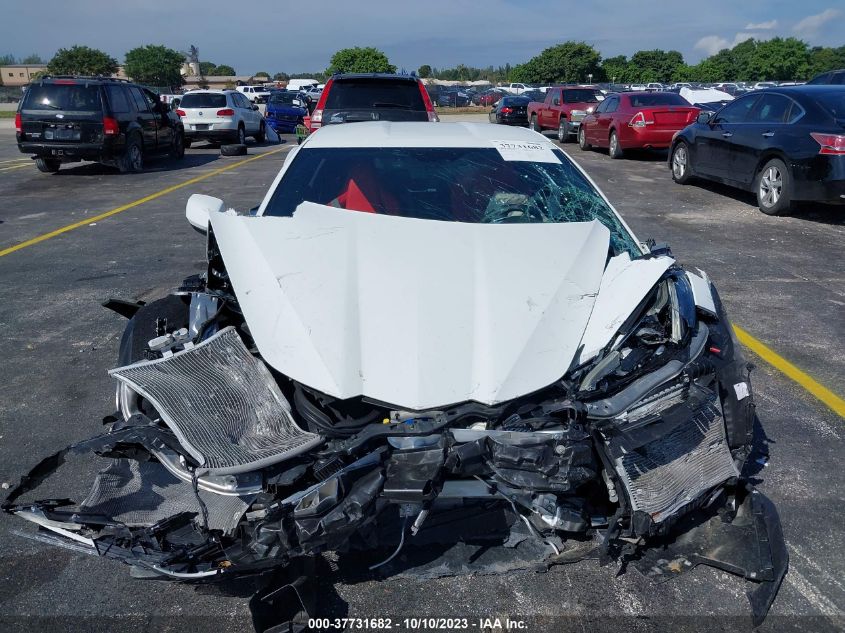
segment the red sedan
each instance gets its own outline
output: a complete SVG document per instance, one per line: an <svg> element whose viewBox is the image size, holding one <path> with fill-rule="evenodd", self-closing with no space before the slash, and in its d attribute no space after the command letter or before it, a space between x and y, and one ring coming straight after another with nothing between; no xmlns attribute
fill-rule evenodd
<svg viewBox="0 0 845 633"><path fill-rule="evenodd" d="M699 111L678 94L667 92L629 92L609 95L589 114L581 122L578 136L580 149L585 150L592 146L608 148L611 158L621 158L625 150L639 148L668 148L675 133L695 121Z"/></svg>

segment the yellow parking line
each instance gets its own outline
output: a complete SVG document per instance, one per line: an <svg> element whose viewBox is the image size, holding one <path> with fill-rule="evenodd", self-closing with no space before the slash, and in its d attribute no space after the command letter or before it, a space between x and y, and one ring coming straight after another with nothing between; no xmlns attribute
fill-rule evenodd
<svg viewBox="0 0 845 633"><path fill-rule="evenodd" d="M31 158L15 158L17 159L1 160L0 159L0 164L14 163L23 162L33 162Z"/></svg>
<svg viewBox="0 0 845 633"><path fill-rule="evenodd" d="M762 359L794 381L812 395L845 419L845 401L800 369L769 348L740 327L733 325L739 341Z"/></svg>
<svg viewBox="0 0 845 633"><path fill-rule="evenodd" d="M12 170L30 166L34 164L32 163L24 163L26 164L22 164L0 168L0 172Z"/></svg>
<svg viewBox="0 0 845 633"><path fill-rule="evenodd" d="M89 224L102 220L160 197L172 192L207 179L219 174L236 168L245 164L285 150L290 148L285 147L273 150L234 163L169 187L134 201L98 215L87 218L33 238L4 249L0 251L0 257L2 257Z"/></svg>

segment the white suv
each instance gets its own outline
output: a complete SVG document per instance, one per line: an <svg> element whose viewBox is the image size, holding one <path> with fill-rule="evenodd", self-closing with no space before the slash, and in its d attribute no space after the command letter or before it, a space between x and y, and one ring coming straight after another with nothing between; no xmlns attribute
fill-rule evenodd
<svg viewBox="0 0 845 633"><path fill-rule="evenodd" d="M184 128L185 147L189 147L193 140L206 140L214 142L244 143L247 136L253 136L257 142L263 142L265 138L265 122L257 106L252 104L242 93L231 90L196 90L184 94L176 113L181 117Z"/></svg>
<svg viewBox="0 0 845 633"><path fill-rule="evenodd" d="M237 90L246 96L252 103L264 103L269 99L270 91L263 86L237 86Z"/></svg>

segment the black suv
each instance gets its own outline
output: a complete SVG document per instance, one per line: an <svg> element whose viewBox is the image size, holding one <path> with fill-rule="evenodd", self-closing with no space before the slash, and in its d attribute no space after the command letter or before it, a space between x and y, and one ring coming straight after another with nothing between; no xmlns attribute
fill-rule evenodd
<svg viewBox="0 0 845 633"><path fill-rule="evenodd" d="M420 79L415 76L381 73L363 73L359 74L336 74L327 81L317 105L306 122L310 131L314 131L323 125L361 121L439 121L427 91Z"/></svg>
<svg viewBox="0 0 845 633"><path fill-rule="evenodd" d="M56 173L62 163L77 162L84 160L94 161L119 168L122 173L142 171L145 158L154 155L168 155L180 159L184 154L184 131L180 118L151 91L127 81L98 77L48 76L29 85L19 106L16 121L18 147L22 153L34 155L38 169L46 173Z"/></svg>

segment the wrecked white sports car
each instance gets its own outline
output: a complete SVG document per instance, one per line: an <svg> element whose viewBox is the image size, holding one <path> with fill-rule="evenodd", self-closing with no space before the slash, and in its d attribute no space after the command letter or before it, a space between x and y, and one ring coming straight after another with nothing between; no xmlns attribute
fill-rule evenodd
<svg viewBox="0 0 845 633"><path fill-rule="evenodd" d="M187 219L207 236L208 269L165 298L146 304L112 300L105 305L129 318L116 367L117 409L108 432L41 461L10 494L3 509L39 524L44 537L128 562L136 575L204 581L290 569L294 592L264 591L260 599L272 602L285 594L304 613L302 564L329 550L379 574L433 575L535 568L591 556L630 564L660 580L704 563L736 573L756 583L749 595L757 623L765 616L787 567L787 557L776 512L740 475L751 446L754 407L748 371L717 293L705 275L680 268L668 248L640 243L588 177L554 144L527 130L486 125L375 122L325 127L292 151L260 206L248 214L227 210L221 200L194 195L188 203ZM71 453L110 459L85 498L24 501ZM480 557L472 544L499 552Z"/></svg>

